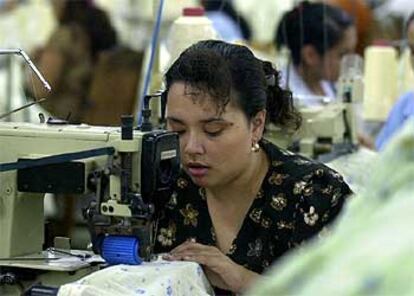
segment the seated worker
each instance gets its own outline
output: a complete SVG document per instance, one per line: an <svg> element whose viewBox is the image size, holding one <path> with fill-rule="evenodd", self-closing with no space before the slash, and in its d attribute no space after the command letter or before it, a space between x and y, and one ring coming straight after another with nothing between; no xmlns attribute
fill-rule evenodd
<svg viewBox="0 0 414 296"><path fill-rule="evenodd" d="M230 42L238 42L250 39L251 35L251 30L247 22L241 15L237 13L234 7L233 1L223 0L202 0L201 3L204 8L205 8L207 17L211 20L214 28L217 31L221 38L220 39Z"/></svg>
<svg viewBox="0 0 414 296"><path fill-rule="evenodd" d="M291 93L279 87L279 74L270 63L257 59L247 47L219 41L208 40L198 42L185 50L166 72L167 109L166 116L168 129L179 133L182 170L170 199L160 214L154 252L170 252L163 257L168 260L194 261L202 265L208 278L219 294L224 292L219 289L240 293L259 277L261 273L283 254L315 235L337 216L351 191L340 175L324 165L282 149L263 139L264 124L271 122L284 128L298 128L301 119L293 106Z"/></svg>
<svg viewBox="0 0 414 296"><path fill-rule="evenodd" d="M356 29L352 19L347 13L338 8L322 3L311 3L306 1L301 3L292 10L284 14L278 26L274 40L276 48L280 49L283 45L289 49L293 65L288 65L288 69L283 72L283 81L282 86L290 89L295 97L299 96L304 98L299 102L307 107L318 103L311 100L306 100L306 96L322 96L335 99L336 95L334 84L339 77L340 63L343 56L354 51L356 44Z"/></svg>
<svg viewBox="0 0 414 296"><path fill-rule="evenodd" d="M71 122L78 123L82 120L84 110L88 105L88 94L95 63L96 63L100 52L114 48L117 44L117 37L106 13L94 5L92 1L84 0L73 1L69 0L53 0L51 2L58 25L46 45L35 54L36 64L52 87L52 92L48 93L37 80L33 78L34 90L30 96L38 98L44 97L48 99L42 105L54 118L67 119ZM30 93L32 88L26 87Z"/></svg>
<svg viewBox="0 0 414 296"><path fill-rule="evenodd" d="M394 105L389 114L387 119L378 136L375 143L375 148L381 151L390 139L404 124L408 118L414 116L414 90L406 93L401 96ZM414 12L408 19L406 25L406 34L409 47L411 51L411 60L413 65L414 41Z"/></svg>

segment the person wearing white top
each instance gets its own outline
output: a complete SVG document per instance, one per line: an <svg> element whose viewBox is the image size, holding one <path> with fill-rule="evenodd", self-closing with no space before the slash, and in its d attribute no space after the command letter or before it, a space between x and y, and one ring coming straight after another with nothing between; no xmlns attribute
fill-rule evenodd
<svg viewBox="0 0 414 296"><path fill-rule="evenodd" d="M336 96L334 86L332 82L325 80L321 80L319 81L323 94L319 95L312 91L306 83L293 65L288 65L288 69L282 70L281 72L282 78L281 76L282 86L283 86L292 91L295 100L299 103L299 107L302 106L306 107L319 106L323 102L330 102L335 100Z"/></svg>
<svg viewBox="0 0 414 296"><path fill-rule="evenodd" d="M340 9L323 3L311 3L306 1L301 3L292 10L285 13L277 29L275 39L275 45L279 49L285 45L289 50L292 64L289 68L289 74L283 73L283 79L288 82L285 84L292 92L294 96L300 99L303 98L302 104L307 105L311 105L315 104L315 100L306 100L305 98L310 96L327 97L335 100L335 91L334 84L338 78L341 58L345 55L354 51L356 44L356 31L354 23L352 19L347 13Z"/></svg>

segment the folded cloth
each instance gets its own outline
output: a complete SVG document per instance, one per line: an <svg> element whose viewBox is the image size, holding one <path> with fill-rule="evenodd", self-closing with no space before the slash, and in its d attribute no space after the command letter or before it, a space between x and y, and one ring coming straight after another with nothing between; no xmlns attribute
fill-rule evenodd
<svg viewBox="0 0 414 296"><path fill-rule="evenodd" d="M214 292L199 264L191 262L171 262L159 260L160 261L146 262L140 265L115 265L93 273L75 282L61 286L57 296L113 296L120 295L124 296L133 295L198 295L202 296L207 295L214 295Z"/></svg>

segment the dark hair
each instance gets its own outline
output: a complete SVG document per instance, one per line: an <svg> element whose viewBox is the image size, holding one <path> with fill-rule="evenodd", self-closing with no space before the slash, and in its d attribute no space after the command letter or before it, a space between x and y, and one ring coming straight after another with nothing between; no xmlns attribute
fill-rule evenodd
<svg viewBox="0 0 414 296"><path fill-rule="evenodd" d="M249 121L261 110L267 109L267 121L283 127L296 129L300 127L301 117L294 107L291 91L283 90L279 85L279 72L274 69L270 62L265 62L257 59L247 47L215 40L206 40L197 43L186 49L172 65L165 75L166 91L168 91L174 82L182 82L204 93L208 94L217 105L219 112L223 111L232 98L244 113Z"/></svg>
<svg viewBox="0 0 414 296"><path fill-rule="evenodd" d="M92 58L95 60L99 51L110 49L117 45L117 37L115 29L113 28L107 15L104 11L92 5L92 2L87 0L66 0L64 6L62 15L60 18L60 24L76 24L82 27L85 31L90 39L91 53Z"/></svg>
<svg viewBox="0 0 414 296"><path fill-rule="evenodd" d="M323 3L311 3L304 1L292 10L284 14L278 26L274 40L276 46L279 50L283 46L287 46L290 50L293 62L297 66L301 60L301 50L304 45L313 45L320 55L324 55L326 51L338 44L343 37L344 31L353 25L353 20L349 14L339 8Z"/></svg>

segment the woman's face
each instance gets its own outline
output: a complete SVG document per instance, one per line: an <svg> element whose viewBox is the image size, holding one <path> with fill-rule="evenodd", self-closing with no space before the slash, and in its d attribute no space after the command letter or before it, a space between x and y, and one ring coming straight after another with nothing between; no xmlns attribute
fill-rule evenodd
<svg viewBox="0 0 414 296"><path fill-rule="evenodd" d="M325 52L325 55L321 59L321 70L323 68L322 79L334 82L339 78L340 68L341 61L343 56L347 54L353 53L355 49L357 40L356 30L354 26L350 26L344 33L344 35L340 42L337 45Z"/></svg>
<svg viewBox="0 0 414 296"><path fill-rule="evenodd" d="M255 128L255 123L249 123L243 112L230 102L221 114L217 112L217 108L209 95L198 92L193 88L181 82L176 82L169 88L167 104L167 123L168 129L177 132L180 138L181 165L196 184L203 187L212 187L226 185L237 179L247 169L252 154L251 149L252 141L261 139L262 127Z"/></svg>

